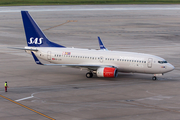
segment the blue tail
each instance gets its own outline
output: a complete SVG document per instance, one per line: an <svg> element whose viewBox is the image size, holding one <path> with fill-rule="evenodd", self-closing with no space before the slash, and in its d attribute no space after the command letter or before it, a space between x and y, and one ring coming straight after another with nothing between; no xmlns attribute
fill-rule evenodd
<svg viewBox="0 0 180 120"><path fill-rule="evenodd" d="M25 33L27 42L27 45L31 47L64 47L64 46L54 43L48 40L47 38L41 30L33 19L28 12L29 11L21 11L22 18L24 26Z"/></svg>

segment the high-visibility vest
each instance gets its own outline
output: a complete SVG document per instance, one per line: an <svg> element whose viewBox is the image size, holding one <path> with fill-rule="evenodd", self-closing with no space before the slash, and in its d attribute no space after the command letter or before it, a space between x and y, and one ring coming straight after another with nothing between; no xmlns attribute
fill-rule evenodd
<svg viewBox="0 0 180 120"><path fill-rule="evenodd" d="M7 87L7 83L5 83L4 86Z"/></svg>

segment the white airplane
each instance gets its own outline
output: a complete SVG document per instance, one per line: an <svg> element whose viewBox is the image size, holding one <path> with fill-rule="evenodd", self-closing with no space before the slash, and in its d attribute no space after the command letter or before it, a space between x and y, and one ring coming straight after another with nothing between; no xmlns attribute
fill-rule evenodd
<svg viewBox="0 0 180 120"><path fill-rule="evenodd" d="M130 52L116 51L110 51L106 49L102 42L100 38L98 37L99 40L100 50L91 49L69 48L52 42L47 39L47 38L32 18L28 12L29 11L21 11L24 27L27 42L27 46L23 48L14 48L17 49L25 50L25 51L33 56L35 61L38 65L43 65L62 66L78 68L83 69L87 69L88 71L86 75L87 78L91 78L95 74L99 77L116 77L118 76L118 72L139 73L154 74L152 78L153 80L157 79L156 75L162 75L173 70L174 66L169 63L164 59L160 57L148 54ZM38 58L40 58L44 60L55 64L44 64L40 62Z"/></svg>

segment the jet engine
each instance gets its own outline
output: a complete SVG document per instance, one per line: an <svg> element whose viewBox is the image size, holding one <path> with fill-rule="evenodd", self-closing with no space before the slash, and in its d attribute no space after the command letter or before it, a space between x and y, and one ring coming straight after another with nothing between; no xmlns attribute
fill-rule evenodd
<svg viewBox="0 0 180 120"><path fill-rule="evenodd" d="M117 68L109 67L105 67L103 68L98 68L97 70L97 74L96 72L98 78L99 77L113 77L111 78L116 77L118 76L118 73Z"/></svg>

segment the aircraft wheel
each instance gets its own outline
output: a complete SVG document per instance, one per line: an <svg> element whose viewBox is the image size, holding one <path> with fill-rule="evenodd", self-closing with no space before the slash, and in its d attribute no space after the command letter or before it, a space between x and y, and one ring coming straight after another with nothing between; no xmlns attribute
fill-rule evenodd
<svg viewBox="0 0 180 120"><path fill-rule="evenodd" d="M158 77L154 76L153 75L152 80L156 81L154 80L157 80L157 78Z"/></svg>
<svg viewBox="0 0 180 120"><path fill-rule="evenodd" d="M89 72L86 74L87 79L88 78L92 78L93 77L93 73Z"/></svg>

